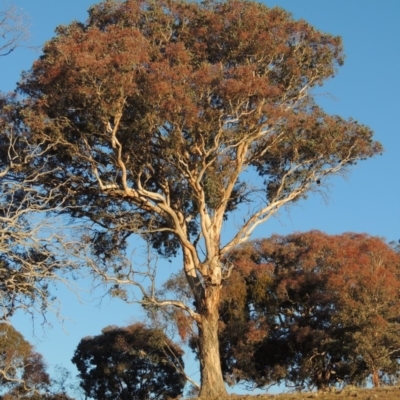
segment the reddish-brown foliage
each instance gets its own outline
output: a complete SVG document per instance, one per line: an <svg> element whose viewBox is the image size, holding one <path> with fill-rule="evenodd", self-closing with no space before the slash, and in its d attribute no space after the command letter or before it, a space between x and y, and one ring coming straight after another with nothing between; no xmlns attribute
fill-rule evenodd
<svg viewBox="0 0 400 400"><path fill-rule="evenodd" d="M225 330L221 333L224 367L230 379L249 381L261 386L273 382L283 380L290 384L322 388L336 382L360 383L369 376L376 387L382 382L393 382L399 370L398 361L400 354L400 255L381 239L363 234L350 233L333 236L314 231L311 232L255 241L232 254L237 267L236 278L229 284L224 294L221 316L225 322ZM236 299L237 286L247 293L245 306L241 292ZM241 326L239 335L234 330L236 326ZM264 265L264 276L259 270ZM254 326L260 331L255 335ZM259 279L266 275L267 280Z"/></svg>

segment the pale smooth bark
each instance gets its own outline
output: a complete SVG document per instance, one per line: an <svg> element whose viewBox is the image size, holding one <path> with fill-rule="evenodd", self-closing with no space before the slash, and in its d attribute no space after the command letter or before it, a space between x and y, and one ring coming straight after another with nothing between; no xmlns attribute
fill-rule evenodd
<svg viewBox="0 0 400 400"><path fill-rule="evenodd" d="M220 287L211 287L206 292L206 297L203 303L204 311L198 324L199 334L199 356L200 362L201 384L200 398L217 398L227 394L222 373L220 359L218 333L218 326L219 314L218 309L220 293Z"/></svg>

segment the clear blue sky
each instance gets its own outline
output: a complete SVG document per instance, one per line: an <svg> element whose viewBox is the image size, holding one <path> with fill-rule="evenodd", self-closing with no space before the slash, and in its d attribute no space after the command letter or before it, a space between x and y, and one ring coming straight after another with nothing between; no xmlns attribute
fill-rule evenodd
<svg viewBox="0 0 400 400"><path fill-rule="evenodd" d="M255 233L259 236L267 236L273 233L283 234L318 229L332 234L350 231L367 233L384 237L391 241L400 239L399 223L400 219L399 199L400 195L400 138L399 133L400 103L398 98L400 91L400 0L340 0L332 1L310 0L265 0L268 6L279 6L291 12L296 19L303 18L322 31L342 36L347 57L337 76L318 90L318 100L328 112L346 117L351 117L371 127L375 132L376 138L383 143L385 150L383 156L357 164L345 179L333 178L325 199L319 196L312 196L266 224ZM25 316L19 316L14 322L16 326L46 359L49 365L62 364L70 368L70 360L79 341L84 336L98 334L102 328L108 325L124 325L141 318L136 308L116 300L103 299L101 308L96 306L98 301L94 300L90 303L79 304L69 292L61 288L57 292L63 304L63 314L72 319L65 322L63 330L57 321L53 321L53 329L44 332L38 326L33 334L31 321ZM21 48L8 56L0 58L0 91L12 90L19 77L21 71L29 69L34 59L40 55L40 47L53 36L56 25L70 23L73 19L84 21L87 15L86 10L92 4L93 0L14 0L14 4L23 9L30 19L31 47ZM164 273L174 272L174 264L166 264Z"/></svg>

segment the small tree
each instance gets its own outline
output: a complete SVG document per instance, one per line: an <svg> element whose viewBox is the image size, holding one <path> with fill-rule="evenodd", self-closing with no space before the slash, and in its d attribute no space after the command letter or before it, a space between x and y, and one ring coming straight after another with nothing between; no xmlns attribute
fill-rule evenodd
<svg viewBox="0 0 400 400"><path fill-rule="evenodd" d="M278 236L249 243L232 254L237 269L223 292L220 313L224 326L220 333L222 365L229 380L249 383L259 387L282 381L300 388L305 387L323 389L338 382L353 383L363 382L369 375L374 385L378 387L380 379L389 379L397 375L400 350L399 329L400 281L398 277L400 262L399 254L381 239L359 234L347 234L331 236L316 231L306 233Z"/></svg>
<svg viewBox="0 0 400 400"><path fill-rule="evenodd" d="M55 38L46 44L43 54L21 81L19 89L25 97L22 115L30 143L51 148L35 157L34 165L41 165L46 171L45 178L38 181L54 196L51 202L68 204L68 214L91 222L87 238L97 259L91 266L105 279L118 285L133 284L142 290L144 304L156 306L174 305L191 317L198 325L201 380L201 396L220 396L226 393L221 371L218 344L218 312L222 282L229 274L229 266L224 263L226 255L236 246L246 241L257 227L266 221L282 207L303 198L328 176L342 172L357 161L378 154L382 147L372 140L371 130L355 121L327 115L314 103L311 89L334 75L337 66L344 63L340 38L319 32L304 21L295 21L283 10L243 0L189 2L185 1L127 0L122 2L110 0L90 8L88 21L59 27ZM184 271L192 292L195 306L174 300L159 300L154 290L147 291L138 278L137 270L130 266L124 269L119 256L127 246L126 239L138 233L166 257L182 253ZM240 209L245 220L227 241L221 241L222 228L230 213Z"/></svg>
<svg viewBox="0 0 400 400"><path fill-rule="evenodd" d="M6 323L0 323L0 386L9 390L9 394L19 398L28 393L32 394L44 390L50 382L49 377L45 370L46 367L42 357L39 353L35 352L31 344L24 339L23 336L10 325Z"/></svg>
<svg viewBox="0 0 400 400"><path fill-rule="evenodd" d="M77 348L72 360L80 372L81 386L87 396L97 399L120 399L127 400L164 399L174 398L182 394L186 381L181 371L184 365L182 359L183 351L168 339L161 330L147 328L142 324L135 324L124 328L108 327L103 330L101 335L82 339Z"/></svg>

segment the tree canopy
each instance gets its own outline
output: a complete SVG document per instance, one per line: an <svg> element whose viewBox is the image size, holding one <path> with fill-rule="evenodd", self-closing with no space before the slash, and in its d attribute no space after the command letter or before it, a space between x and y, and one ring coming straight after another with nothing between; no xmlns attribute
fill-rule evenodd
<svg viewBox="0 0 400 400"><path fill-rule="evenodd" d="M222 365L228 382L242 381L250 385L261 386L282 382L302 388L323 388L336 383L362 383L369 377L374 385L396 381L399 370L398 361L400 355L399 286L400 254L382 239L364 234L347 233L333 236L317 231L282 236L275 235L269 239L261 239L247 244L236 250L232 256L237 267L223 291L220 312L223 328L220 333Z"/></svg>
<svg viewBox="0 0 400 400"><path fill-rule="evenodd" d="M283 10L244 0L190 2L181 0L111 0L92 6L86 23L76 22L57 28L55 37L44 45L43 54L23 76L18 89L23 96L18 117L25 128L21 133L28 144L38 149L34 157L23 161L22 169L27 175L39 165L42 172L34 182L44 196L50 196L49 208L64 205L60 211L89 224L84 239L92 245L94 271L117 285L131 283L142 289L144 302L155 306L175 305L196 321L199 331L202 396L218 396L225 393L219 361L217 333L219 297L222 283L230 267L223 262L234 247L248 240L255 228L266 221L282 207L305 197L311 191L319 189L329 175L340 173L356 162L381 152L381 145L372 139L372 130L354 120L328 115L315 103L311 89L334 75L344 58L341 39L317 30L303 20L295 21ZM130 264L125 268L121 257L131 234L139 234L164 256L183 255L183 268L195 301L195 307L174 300L160 301L137 280L137 272ZM229 239L221 240L222 228L229 214L238 209L245 212L245 219Z"/></svg>
<svg viewBox="0 0 400 400"><path fill-rule="evenodd" d="M175 398L182 394L186 380L182 373L184 366L182 358L183 352L178 346L169 340L161 330L147 328L142 324L138 323L124 328L120 328L113 326L108 327L102 330L102 334L94 337L87 337L81 340L76 350L72 360L78 368L82 387L87 396L97 399L118 399L127 400L164 399Z"/></svg>

